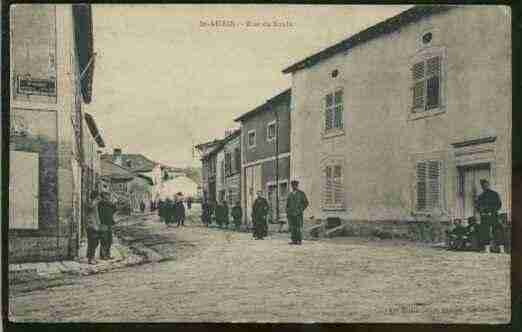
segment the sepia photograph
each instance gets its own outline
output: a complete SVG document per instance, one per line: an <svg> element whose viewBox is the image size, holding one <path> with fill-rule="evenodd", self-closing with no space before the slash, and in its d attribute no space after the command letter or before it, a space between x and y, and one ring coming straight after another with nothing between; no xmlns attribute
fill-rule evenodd
<svg viewBox="0 0 522 332"><path fill-rule="evenodd" d="M9 161L7 251L8 317L10 322L328 323L509 324L511 320L512 130L512 44L511 7L494 5L115 4L34 4L13 4L9 8L9 79L1 83L9 88L9 150L2 153Z"/></svg>

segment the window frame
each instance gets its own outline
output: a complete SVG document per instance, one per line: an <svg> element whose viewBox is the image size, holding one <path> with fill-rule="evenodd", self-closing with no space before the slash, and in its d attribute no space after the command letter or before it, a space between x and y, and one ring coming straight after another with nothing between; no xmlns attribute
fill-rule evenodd
<svg viewBox="0 0 522 332"><path fill-rule="evenodd" d="M321 163L321 204L321 210L326 211L346 211L346 192L345 188L346 180L345 173L346 175L346 165L343 159L339 158L328 158ZM332 179L331 184L328 183L327 169L330 169L331 174L330 178ZM340 177L335 177L335 171L336 167L340 168ZM331 201L328 201L327 195L329 190L331 190ZM340 179L336 184L335 178ZM339 190L335 187L338 186Z"/></svg>
<svg viewBox="0 0 522 332"><path fill-rule="evenodd" d="M254 129L247 131L247 137L246 141L247 145L247 148L251 149L256 147L256 141L257 137L256 130ZM253 140L253 144L251 146L250 141L250 136L252 133L254 138Z"/></svg>
<svg viewBox="0 0 522 332"><path fill-rule="evenodd" d="M276 120L274 120L267 123L266 128L266 141L269 142L275 141L278 133ZM272 137L270 137L270 127L273 126L274 128L274 136Z"/></svg>
<svg viewBox="0 0 522 332"><path fill-rule="evenodd" d="M415 215L430 215L437 211L444 211L444 160L437 158L424 158L415 161L414 166L415 177L414 188L414 198L413 202ZM430 169L429 163L438 163L438 177L437 181L438 187L438 202L434 204L431 197L433 194L430 189L430 177L429 175ZM424 209L419 208L419 182L420 184L418 168L421 163L425 163L425 178L423 182L425 190L424 205L425 205Z"/></svg>
<svg viewBox="0 0 522 332"><path fill-rule="evenodd" d="M408 120L413 120L440 115L446 112L446 105L447 67L447 55L446 48L442 47L425 47L414 55L409 61L407 70L409 83ZM438 94L439 101L437 107L426 109L427 99L427 86L429 78L435 77L434 75L426 76L427 68L427 61L435 57L439 57L440 61L439 66L439 85ZM416 85L421 82L423 82L423 103L422 108L414 106L414 90ZM415 65L422 62L423 64L423 76L422 80L415 79L413 76L413 69ZM425 31L422 33L431 32L433 31Z"/></svg>
<svg viewBox="0 0 522 332"><path fill-rule="evenodd" d="M321 111L322 115L321 119L322 127L322 138L328 138L345 134L345 98L346 96L344 87L340 86L336 86L335 88L330 89L325 93L323 95L321 99ZM341 109L340 126L338 127L336 126L337 120L336 122L337 109L340 105ZM327 129L327 125L326 121L327 117L327 112L331 109L331 127ZM336 104L335 97L337 92L341 92L341 102ZM332 97L332 104L328 107L327 99L330 94Z"/></svg>

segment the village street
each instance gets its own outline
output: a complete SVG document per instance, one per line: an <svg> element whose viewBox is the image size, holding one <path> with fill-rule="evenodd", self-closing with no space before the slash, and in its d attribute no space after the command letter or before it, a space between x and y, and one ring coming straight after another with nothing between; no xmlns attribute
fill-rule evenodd
<svg viewBox="0 0 522 332"><path fill-rule="evenodd" d="M505 322L509 320L509 255L452 252L405 243L344 238L316 241L305 241L303 246L289 246L286 234L276 234L262 241L252 240L250 234L201 227L196 221L183 228L167 228L152 216L145 221L127 226L146 228L152 235L161 233L163 246L168 238L176 252L174 260L132 267L107 273L79 278L75 283L26 293L11 293L10 306L15 321L66 321L73 322L96 321L112 322L129 321L189 321L236 322L251 321L274 322L471 322Z"/></svg>

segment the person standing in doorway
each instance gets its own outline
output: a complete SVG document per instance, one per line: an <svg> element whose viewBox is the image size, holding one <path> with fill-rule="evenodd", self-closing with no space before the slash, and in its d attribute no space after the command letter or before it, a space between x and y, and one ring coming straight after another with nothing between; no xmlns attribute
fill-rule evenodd
<svg viewBox="0 0 522 332"><path fill-rule="evenodd" d="M252 217L254 229L253 234L254 238L257 240L263 239L267 234L267 216L269 212L269 205L267 200L263 196L263 192L258 190L256 199L253 204L252 211Z"/></svg>
<svg viewBox="0 0 522 332"><path fill-rule="evenodd" d="M202 208L201 215L201 219L202 223L208 227L209 225L209 205L207 201L205 200L204 200L201 205L201 210Z"/></svg>
<svg viewBox="0 0 522 332"><path fill-rule="evenodd" d="M111 247L113 240L112 227L114 224L114 215L117 209L115 204L111 199L109 191L102 194L102 200L99 202L98 207L99 214L101 227L100 228L101 232L100 243L101 244L100 251L100 259L105 260L111 259L110 252Z"/></svg>
<svg viewBox="0 0 522 332"><path fill-rule="evenodd" d="M98 210L98 206L100 201L98 192L94 190L91 194L91 200L90 204L87 209L87 225L86 229L87 235L87 254L88 264L95 264L96 262L94 259L96 250L99 244L100 218Z"/></svg>
<svg viewBox="0 0 522 332"><path fill-rule="evenodd" d="M483 192L478 197L476 204L477 209L480 215L480 233L481 243L484 247L484 252L489 253L493 241L497 245L498 245L500 252L504 254L503 231L502 226L499 221L498 212L502 206L500 197L498 193L490 189L490 185L488 179L481 179L480 182Z"/></svg>
<svg viewBox="0 0 522 332"><path fill-rule="evenodd" d="M309 203L305 193L298 188L299 183L296 179L291 182L292 191L288 194L286 211L290 230L291 234L291 242L288 244L295 244L300 245L302 242L303 214L304 210L309 206Z"/></svg>

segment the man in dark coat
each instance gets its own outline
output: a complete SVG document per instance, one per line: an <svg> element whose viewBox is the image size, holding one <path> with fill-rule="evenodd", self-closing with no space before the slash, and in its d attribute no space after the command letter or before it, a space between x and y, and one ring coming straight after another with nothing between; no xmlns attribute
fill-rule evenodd
<svg viewBox="0 0 522 332"><path fill-rule="evenodd" d="M163 199L159 199L158 204L158 214L160 218L160 222L166 222L165 217L165 202Z"/></svg>
<svg viewBox="0 0 522 332"><path fill-rule="evenodd" d="M222 201L219 201L215 207L215 216L216 222L219 227L222 227L224 223L225 215L225 206L224 206Z"/></svg>
<svg viewBox="0 0 522 332"><path fill-rule="evenodd" d="M203 224L208 226L210 222L209 211L209 205L207 201L205 199L202 203L201 208L202 209L201 220Z"/></svg>
<svg viewBox="0 0 522 332"><path fill-rule="evenodd" d="M309 205L309 203L305 194L303 191L299 190L298 186L299 182L294 179L291 183L292 190L289 194L287 198L287 204L286 211L290 230L291 234L291 240L290 244L296 244L300 245L302 242L303 213Z"/></svg>
<svg viewBox="0 0 522 332"><path fill-rule="evenodd" d="M233 221L236 231L238 231L240 230L242 214L242 209L240 205L239 200L234 206L231 211L231 216L232 214Z"/></svg>
<svg viewBox="0 0 522 332"><path fill-rule="evenodd" d="M188 197L187 200L187 209L190 210L191 210L192 202L192 197Z"/></svg>
<svg viewBox="0 0 522 332"><path fill-rule="evenodd" d="M185 214L185 208L183 202L183 198L182 193L177 193L177 198L175 204L175 214L176 218L177 226L184 226Z"/></svg>
<svg viewBox="0 0 522 332"><path fill-rule="evenodd" d="M209 224L213 223L212 222L212 217L215 216L216 205L217 205L216 201L210 201L208 206L209 212L208 217L209 215Z"/></svg>
<svg viewBox="0 0 522 332"><path fill-rule="evenodd" d="M100 259L104 260L111 259L110 252L111 247L113 240L112 227L114 224L114 215L117 209L116 206L110 197L110 193L104 192L102 195L102 200L98 203L98 208L101 226L100 227Z"/></svg>
<svg viewBox="0 0 522 332"><path fill-rule="evenodd" d="M492 240L494 240L499 247L500 252L504 253L503 232L502 225L500 224L498 216L498 211L501 207L501 199L497 192L490 189L489 181L485 179L481 179L480 182L483 191L479 196L476 203L477 209L480 215L480 233L481 243L484 247L484 252L489 253Z"/></svg>
<svg viewBox="0 0 522 332"><path fill-rule="evenodd" d="M166 220L167 226L169 226L175 222L176 220L177 222L176 208L175 201L169 197L169 198L166 199Z"/></svg>
<svg viewBox="0 0 522 332"><path fill-rule="evenodd" d="M228 228L229 222L229 209L228 204L226 200L224 200L222 204L223 206L223 225L226 227L224 228Z"/></svg>
<svg viewBox="0 0 522 332"><path fill-rule="evenodd" d="M256 200L254 202L252 209L252 217L254 229L253 231L253 235L256 240L264 238L267 234L267 222L266 218L269 211L269 206L268 202L262 195L262 191L258 191Z"/></svg>

